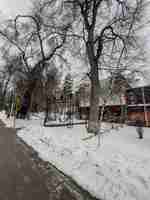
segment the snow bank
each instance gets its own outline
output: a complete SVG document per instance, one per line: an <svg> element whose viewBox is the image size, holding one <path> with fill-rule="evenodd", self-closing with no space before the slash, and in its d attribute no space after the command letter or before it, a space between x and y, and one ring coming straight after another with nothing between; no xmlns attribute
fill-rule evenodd
<svg viewBox="0 0 150 200"><path fill-rule="evenodd" d="M5 111L1 111L3 112L0 112L0 119L5 123L6 127L14 127L14 126L15 120L14 122L14 117L7 118L6 113L5 115Z"/></svg>
<svg viewBox="0 0 150 200"><path fill-rule="evenodd" d="M102 135L100 139L100 147L97 146L98 141L96 136L88 140L84 140L88 136L84 126L75 126L72 129L63 127L53 128L42 127L43 122L41 118L38 117L31 120L17 120L16 126L22 128L17 135L36 150L41 158L54 164L58 168L73 178L76 182L98 198L109 200L150 200L150 132L148 128L144 128L144 139L140 140L138 138L134 127L128 127L126 126L118 130L112 130Z"/></svg>

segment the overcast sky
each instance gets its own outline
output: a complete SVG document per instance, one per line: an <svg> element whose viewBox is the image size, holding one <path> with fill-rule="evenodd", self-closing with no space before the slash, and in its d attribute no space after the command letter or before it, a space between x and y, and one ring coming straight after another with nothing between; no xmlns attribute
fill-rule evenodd
<svg viewBox="0 0 150 200"><path fill-rule="evenodd" d="M7 16L12 17L16 17L14 16L20 13L25 13L28 9L31 3L30 4L31 0L0 0L0 10L4 16L5 14L6 18Z"/></svg>
<svg viewBox="0 0 150 200"><path fill-rule="evenodd" d="M6 19L7 18L13 18L18 14L22 13L23 14L27 12L28 12L29 8L31 5L32 0L0 0L0 13L3 13L0 15L4 15ZM146 26L148 27L143 29L142 33L145 43L145 49L148 55L148 60L147 64L145 63L149 68L150 56L150 24L149 24ZM150 12L149 14L150 8L149 6L147 9L147 11L146 18L149 19L150 17Z"/></svg>

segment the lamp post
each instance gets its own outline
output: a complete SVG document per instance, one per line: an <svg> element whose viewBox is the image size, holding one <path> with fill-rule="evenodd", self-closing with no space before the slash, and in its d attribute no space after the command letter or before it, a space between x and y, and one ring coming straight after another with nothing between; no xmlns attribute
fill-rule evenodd
<svg viewBox="0 0 150 200"><path fill-rule="evenodd" d="M144 107L144 116L146 124L147 127L148 125L148 118L146 106L145 96L144 87L141 88L142 92L142 96Z"/></svg>

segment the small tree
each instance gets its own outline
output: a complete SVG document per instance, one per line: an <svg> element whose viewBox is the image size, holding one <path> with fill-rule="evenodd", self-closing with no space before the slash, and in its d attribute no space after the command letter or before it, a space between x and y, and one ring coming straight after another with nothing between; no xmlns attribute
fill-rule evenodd
<svg viewBox="0 0 150 200"><path fill-rule="evenodd" d="M4 63L2 67L1 74L1 103L2 103L1 106L3 107L5 103L5 98L7 94L10 84L12 84L16 73L17 73L17 70L20 74L22 73L21 70L21 63L19 59L17 57L10 54L9 49L7 49L7 50L3 52L2 58ZM2 49L4 50L3 47Z"/></svg>

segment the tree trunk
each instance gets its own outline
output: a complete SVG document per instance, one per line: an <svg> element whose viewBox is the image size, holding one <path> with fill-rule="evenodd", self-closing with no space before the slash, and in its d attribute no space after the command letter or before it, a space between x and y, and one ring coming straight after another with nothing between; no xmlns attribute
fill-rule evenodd
<svg viewBox="0 0 150 200"><path fill-rule="evenodd" d="M91 86L90 99L90 111L88 125L88 132L94 133L98 133L97 132L99 128L99 92L100 86L99 79L98 64L98 60L95 55L94 47L93 34L93 29L92 29L88 31L88 40L86 44L86 48L88 57L91 70L90 73Z"/></svg>
<svg viewBox="0 0 150 200"><path fill-rule="evenodd" d="M99 127L99 91L100 87L99 82L98 67L95 62L94 64L95 65L91 67L91 85L90 102L90 111L88 125L88 132L95 133L98 131Z"/></svg>
<svg viewBox="0 0 150 200"><path fill-rule="evenodd" d="M29 83L27 85L26 90L24 94L24 96L27 95L28 97L28 105L27 112L27 116L29 116L30 111L31 113L33 99L34 97L33 98L33 93L36 87L36 81L35 80L31 81L29 79Z"/></svg>

